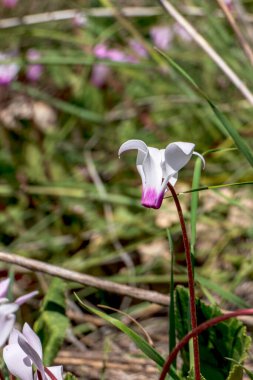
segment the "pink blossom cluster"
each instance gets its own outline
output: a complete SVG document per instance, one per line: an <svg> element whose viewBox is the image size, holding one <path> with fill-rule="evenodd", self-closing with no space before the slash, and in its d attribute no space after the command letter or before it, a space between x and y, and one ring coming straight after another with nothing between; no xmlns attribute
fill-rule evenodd
<svg viewBox="0 0 253 380"><path fill-rule="evenodd" d="M15 8L18 2L18 0L2 0L2 3L3 7L11 9L11 8Z"/></svg>

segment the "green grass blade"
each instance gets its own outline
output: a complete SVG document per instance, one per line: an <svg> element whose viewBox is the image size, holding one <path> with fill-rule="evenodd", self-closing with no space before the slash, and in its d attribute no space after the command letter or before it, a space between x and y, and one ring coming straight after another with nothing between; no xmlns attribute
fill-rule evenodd
<svg viewBox="0 0 253 380"><path fill-rule="evenodd" d="M191 214L190 218L191 230L191 255L195 255L196 234L197 215L198 203L198 192L194 192L192 193L191 202ZM192 185L192 189L198 188L199 187L201 172L202 166L202 162L200 158L197 158L195 164L193 178Z"/></svg>
<svg viewBox="0 0 253 380"><path fill-rule="evenodd" d="M250 148L246 142L228 120L225 115L221 112L213 102L208 99L207 100L208 102L213 111L220 122L225 128L233 140L235 144L242 154L243 154L253 168L253 154Z"/></svg>
<svg viewBox="0 0 253 380"><path fill-rule="evenodd" d="M114 326L120 330L128 336L145 355L152 360L161 368L163 367L164 363L164 358L145 340L134 331L119 320L113 317L106 314L100 310L96 308L91 307L86 304L75 294L78 301L86 310L100 317ZM171 375L174 380L180 380L174 369Z"/></svg>
<svg viewBox="0 0 253 380"><path fill-rule="evenodd" d="M80 298L75 294L80 304L88 311L100 317L119 329L120 330L128 336L144 354L152 360L160 367L162 367L164 363L164 360L161 355L140 336L135 332L119 320L115 318L108 315L100 310L97 309L89 306L83 302L82 302Z"/></svg>
<svg viewBox="0 0 253 380"><path fill-rule="evenodd" d="M219 295L225 300L241 308L249 308L250 306L243 300L239 297L229 291L223 289L220 285L216 284L210 280L196 274L196 280L203 286L211 290Z"/></svg>
<svg viewBox="0 0 253 380"><path fill-rule="evenodd" d="M243 154L253 168L253 154L249 146L232 125L225 116L218 108L209 98L196 83L190 75L186 73L184 69L173 60L161 51L156 49L176 71L178 73L191 85L198 94L206 100L209 105L222 126L223 126L233 140L235 144L242 154Z"/></svg>

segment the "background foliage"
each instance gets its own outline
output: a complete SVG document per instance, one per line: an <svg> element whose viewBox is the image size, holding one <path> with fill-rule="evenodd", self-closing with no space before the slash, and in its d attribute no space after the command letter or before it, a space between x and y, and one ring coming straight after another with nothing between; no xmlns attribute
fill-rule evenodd
<svg viewBox="0 0 253 380"><path fill-rule="evenodd" d="M186 280L182 243L175 209L171 199L166 199L159 211L146 210L140 206L140 179L136 171L134 154L125 155L118 161L117 152L120 144L131 138L141 139L151 146L163 148L172 141L194 141L198 152L217 150L206 154L206 168L201 175L199 187L229 184L252 181L252 169L242 154L236 149L232 140L220 124L208 105L173 67L154 51L150 32L152 27L162 25L170 28L172 35L166 54L184 69L225 115L233 126L252 148L252 107L210 58L188 37L174 31L178 26L156 2L139 1L138 6L150 7L157 6L158 12L148 17L131 17L126 25L120 18L87 16L82 25L78 25L70 19L6 28L1 27L3 19L73 8L88 15L94 8L104 8L106 1L23 1L13 9L0 9L0 51L13 53L12 58L19 66L17 77L9 86L0 86L0 241L1 249L75 270L165 292L169 291L170 260L166 229L170 228L173 237L176 263L175 283L184 284ZM252 234L252 185L200 191L197 215L196 272L199 277L198 295L225 308L235 307L235 299L229 295L224 298L224 291L231 292L250 304L252 300ZM172 2L211 44L249 88L253 88L252 67L216 2L202 2L195 0L186 0L181 2ZM92 80L95 66L99 61L93 50L98 44L104 44L132 58L134 62L102 61L109 69L105 82L98 88ZM79 292L80 297L86 297L94 303L107 303L111 306L120 307L122 298L86 287ZM27 51L35 48L40 54L39 63L43 65L42 77L36 82L29 81L26 74L28 64ZM42 294L47 292L48 285L44 278L27 276L17 271L16 275L25 289L40 286ZM194 165L193 159L181 173L176 190L181 193L191 188ZM152 53L140 58L130 43L138 37ZM190 220L190 193L180 196L184 207L186 219ZM75 326L74 332L78 338L81 333L93 331L94 326L85 323ZM252 18L240 26L252 44ZM251 1L243 0L241 4L246 15L250 16L253 6ZM135 2L120 1L117 6L137 9ZM69 303L73 302L72 289L80 290L79 286L72 283L69 287ZM7 269L1 263L2 275Z"/></svg>

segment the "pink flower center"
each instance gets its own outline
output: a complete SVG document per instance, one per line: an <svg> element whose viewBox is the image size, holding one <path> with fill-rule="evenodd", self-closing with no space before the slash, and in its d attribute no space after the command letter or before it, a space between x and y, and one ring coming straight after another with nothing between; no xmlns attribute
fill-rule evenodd
<svg viewBox="0 0 253 380"><path fill-rule="evenodd" d="M148 188L143 190L141 204L142 202L142 205L148 208L160 209L163 199L164 195L164 193L163 191L159 193L153 188Z"/></svg>

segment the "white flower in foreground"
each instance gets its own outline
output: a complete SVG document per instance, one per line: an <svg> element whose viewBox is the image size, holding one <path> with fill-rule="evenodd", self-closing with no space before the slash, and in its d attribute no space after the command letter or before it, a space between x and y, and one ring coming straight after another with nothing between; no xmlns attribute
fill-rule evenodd
<svg viewBox="0 0 253 380"><path fill-rule="evenodd" d="M12 375L22 380L33 380L34 378L40 380L63 380L63 370L62 366L44 367L42 359L42 346L39 338L26 322L21 333L14 328L9 339L9 344L3 349L3 357L9 371ZM35 377L33 373L33 366L36 368Z"/></svg>
<svg viewBox="0 0 253 380"><path fill-rule="evenodd" d="M170 144L164 149L159 150L158 148L148 147L142 140L129 140L122 144L118 152L119 156L126 151L136 149L138 150L136 166L142 180L142 184L143 188L142 193L142 205L146 207L156 209L160 208L164 195L165 191L167 191L167 182L174 186L178 177L178 171L185 166L193 155L199 156L205 165L205 162L203 156L194 151L195 144L186 142L175 142Z"/></svg>
<svg viewBox="0 0 253 380"><path fill-rule="evenodd" d="M0 333L0 348L4 345L8 338L14 326L15 320L16 320L15 313L19 308L25 302L36 295L39 291L34 291L18 298L15 302L10 302L7 297L10 282L9 278L0 282L0 324L1 328Z"/></svg>

